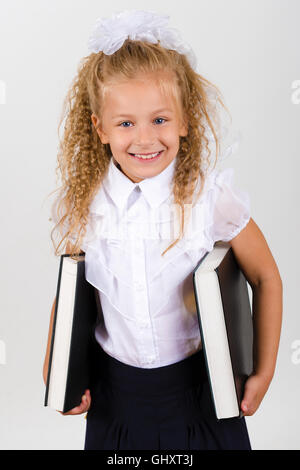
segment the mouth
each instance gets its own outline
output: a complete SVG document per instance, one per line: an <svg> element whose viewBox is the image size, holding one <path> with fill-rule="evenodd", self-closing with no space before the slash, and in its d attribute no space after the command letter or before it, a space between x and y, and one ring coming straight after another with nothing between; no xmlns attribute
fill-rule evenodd
<svg viewBox="0 0 300 470"><path fill-rule="evenodd" d="M161 151L151 154L145 155L141 154L137 154L129 153L130 156L136 160L140 161L145 162L155 161L158 160L164 151L162 149Z"/></svg>

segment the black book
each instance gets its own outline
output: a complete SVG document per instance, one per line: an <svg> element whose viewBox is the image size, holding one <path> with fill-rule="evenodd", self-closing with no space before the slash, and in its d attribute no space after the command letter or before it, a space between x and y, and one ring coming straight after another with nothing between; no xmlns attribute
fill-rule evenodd
<svg viewBox="0 0 300 470"><path fill-rule="evenodd" d="M223 242L217 242L212 251L206 254L197 265L193 272L193 280L196 304L203 350L211 392L217 419L236 417L243 417L240 407L243 396L245 381L252 372L253 366L253 329L252 314L248 290L247 281L238 264L231 246Z"/></svg>
<svg viewBox="0 0 300 470"><path fill-rule="evenodd" d="M66 412L79 405L85 390L90 388L94 363L95 351L97 345L94 333L97 321L100 304L96 289L85 278L85 254L73 256L65 254L61 254L57 286L57 291L49 360L49 364L44 404L59 411Z"/></svg>

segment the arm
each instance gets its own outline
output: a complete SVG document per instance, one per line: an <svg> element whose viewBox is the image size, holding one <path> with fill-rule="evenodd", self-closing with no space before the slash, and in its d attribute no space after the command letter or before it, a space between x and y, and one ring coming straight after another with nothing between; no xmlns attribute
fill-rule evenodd
<svg viewBox="0 0 300 470"><path fill-rule="evenodd" d="M55 297L52 308L51 314L49 327L47 344L46 351L43 368L43 377L45 385L46 385L47 379L48 370L49 362L50 349L51 341L53 326L54 313L55 311L56 297Z"/></svg>
<svg viewBox="0 0 300 470"><path fill-rule="evenodd" d="M229 242L235 254L237 261L252 289L253 295L252 305L254 336L253 354L254 368L252 376L246 382L244 398L242 402L242 409L245 415L252 415L258 407L269 386L274 374L279 343L282 319L282 303L283 289L281 277L274 259L262 233L251 217L249 222L243 230L233 239Z"/></svg>

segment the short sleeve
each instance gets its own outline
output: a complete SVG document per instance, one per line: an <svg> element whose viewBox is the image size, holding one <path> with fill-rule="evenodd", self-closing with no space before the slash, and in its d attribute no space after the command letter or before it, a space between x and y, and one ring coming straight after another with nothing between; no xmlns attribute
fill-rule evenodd
<svg viewBox="0 0 300 470"><path fill-rule="evenodd" d="M246 226L250 219L250 201L249 194L246 192L241 190L234 186L233 178L234 178L234 168L227 168L223 170L216 171L213 183L214 187L213 196L211 200L213 207L211 208L212 220L211 228L213 241L229 241L232 239Z"/></svg>

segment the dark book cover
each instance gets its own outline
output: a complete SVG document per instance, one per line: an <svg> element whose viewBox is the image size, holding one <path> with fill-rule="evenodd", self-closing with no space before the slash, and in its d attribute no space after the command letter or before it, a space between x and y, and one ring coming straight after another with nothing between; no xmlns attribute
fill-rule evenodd
<svg viewBox="0 0 300 470"><path fill-rule="evenodd" d="M238 403L240 404L243 397L244 389L244 385L253 368L253 331L252 316L246 279L235 258L232 248L230 248L225 256L223 261L216 270L218 276L223 306L230 353Z"/></svg>
<svg viewBox="0 0 300 470"><path fill-rule="evenodd" d="M227 342L229 348L231 367L235 388L236 399L240 410L239 417L243 417L240 406L243 396L245 383L253 369L253 329L252 314L246 278L243 273L238 264L231 246L224 251L219 264L213 268L217 276L218 282L218 288L220 293L222 306L222 315L224 316L226 337L221 340ZM209 261L208 257L213 255L212 251L203 257L195 268L193 276L195 297L201 337L209 380L214 371L210 370L207 358L207 348L211 346L206 343L205 337L202 326L202 317L203 313L200 308L199 296L201 295L196 286L195 277L197 271L204 261ZM215 401L215 398L211 387L212 396ZM217 386L222 387L221 383Z"/></svg>
<svg viewBox="0 0 300 470"><path fill-rule="evenodd" d="M85 278L85 259L84 255L78 255L76 265L77 267L76 276L75 297L73 307L73 313L70 348L69 351L67 377L63 410L58 411L66 412L80 404L82 396L85 390L90 388L94 364L95 352L98 346L94 334L99 311L101 307L97 291ZM56 331L57 319L57 311L60 299L61 291L61 282L63 259L71 255L61 255L58 278L57 287L56 303L54 316L48 372L44 405L48 406L48 401L49 387L51 387L50 378L53 355L53 349Z"/></svg>

